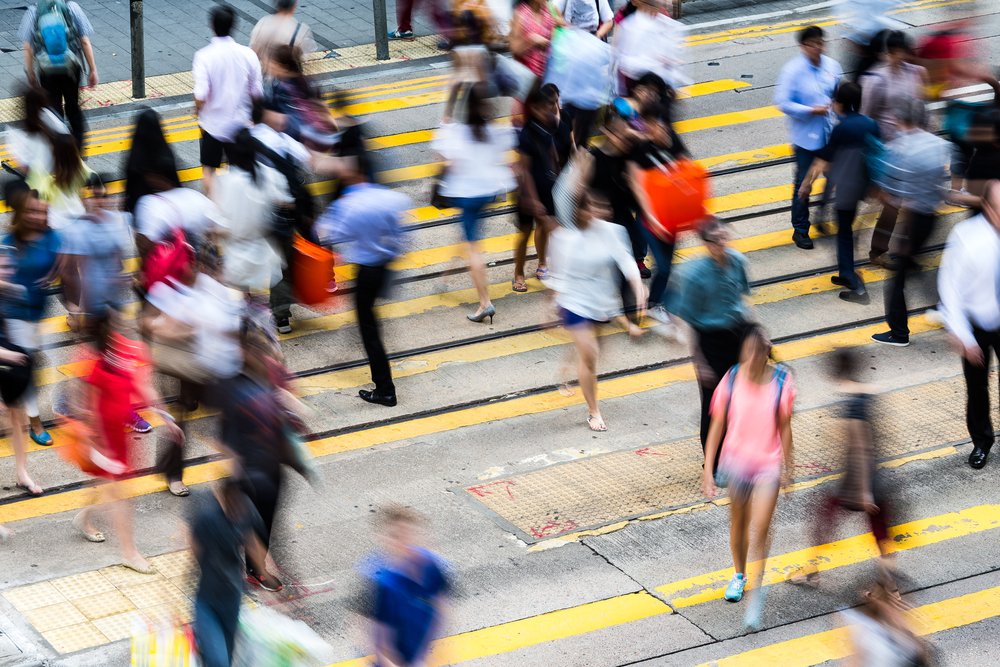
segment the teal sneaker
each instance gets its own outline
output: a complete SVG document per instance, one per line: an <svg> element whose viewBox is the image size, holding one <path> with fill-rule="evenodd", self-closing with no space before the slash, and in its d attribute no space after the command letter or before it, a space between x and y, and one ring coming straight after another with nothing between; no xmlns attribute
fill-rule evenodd
<svg viewBox="0 0 1000 667"><path fill-rule="evenodd" d="M746 582L745 575L740 573L734 575L726 589L724 599L730 602L738 602L742 599Z"/></svg>
<svg viewBox="0 0 1000 667"><path fill-rule="evenodd" d="M750 596L744 618L744 625L747 630L754 631L760 630L763 626L763 612L766 595L766 589L762 587L753 591Z"/></svg>

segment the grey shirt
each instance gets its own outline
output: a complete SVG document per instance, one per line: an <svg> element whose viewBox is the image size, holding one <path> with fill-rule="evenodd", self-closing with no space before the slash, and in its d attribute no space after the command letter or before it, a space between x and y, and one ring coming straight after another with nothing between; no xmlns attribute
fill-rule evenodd
<svg viewBox="0 0 1000 667"><path fill-rule="evenodd" d="M874 160L878 165L875 176L876 183L885 192L902 200L902 208L918 213L933 214L945 196L947 176L947 167L950 157L950 143L926 131L917 129L902 133L886 145L884 154Z"/></svg>
<svg viewBox="0 0 1000 667"><path fill-rule="evenodd" d="M37 15L37 6L31 6L26 11L22 19L18 34L20 40L24 43L30 44L35 53L41 46L35 43L35 26ZM77 34L81 38L89 38L93 36L94 30L87 16L77 2L71 0L66 3ZM83 63L83 54L77 54Z"/></svg>

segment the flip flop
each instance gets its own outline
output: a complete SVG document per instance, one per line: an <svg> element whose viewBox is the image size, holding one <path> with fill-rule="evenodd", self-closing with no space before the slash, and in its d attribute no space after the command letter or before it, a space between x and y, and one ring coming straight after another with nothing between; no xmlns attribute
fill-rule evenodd
<svg viewBox="0 0 1000 667"><path fill-rule="evenodd" d="M524 293L528 291L527 286L523 280L518 280L514 279L516 280L512 280L512 291L519 293Z"/></svg>
<svg viewBox="0 0 1000 667"><path fill-rule="evenodd" d="M101 531L87 532L80 520L80 516L79 514L73 519L72 524L87 541L94 543L102 543L106 541L106 538Z"/></svg>
<svg viewBox="0 0 1000 667"><path fill-rule="evenodd" d="M601 416L588 415L587 419L587 423L590 429L595 432L606 432L608 429Z"/></svg>
<svg viewBox="0 0 1000 667"><path fill-rule="evenodd" d="M549 273L548 269L545 267L541 267L536 269L535 275L536 279L540 280L544 280L548 277Z"/></svg>

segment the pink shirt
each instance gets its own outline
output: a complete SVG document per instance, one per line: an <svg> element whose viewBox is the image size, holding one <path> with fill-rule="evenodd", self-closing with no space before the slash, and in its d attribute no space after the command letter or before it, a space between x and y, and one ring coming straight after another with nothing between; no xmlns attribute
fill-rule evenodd
<svg viewBox="0 0 1000 667"><path fill-rule="evenodd" d="M537 15L527 3L523 3L516 10L520 20L521 30L528 36L536 34L550 40L556 25L556 20L546 7ZM549 54L549 46L541 47L533 46L525 53L518 57L518 60L537 76L541 77L544 75Z"/></svg>
<svg viewBox="0 0 1000 667"><path fill-rule="evenodd" d="M744 373L737 373L731 402L729 395L730 370L723 378L714 393L711 406L711 415L724 414L728 402L729 406L728 422L719 465L740 476L751 476L766 472L779 473L782 461L782 450L779 426L779 417L791 416L796 390L791 374L787 374L781 394L781 404L776 411L778 383L774 377L767 385L759 385L747 379Z"/></svg>

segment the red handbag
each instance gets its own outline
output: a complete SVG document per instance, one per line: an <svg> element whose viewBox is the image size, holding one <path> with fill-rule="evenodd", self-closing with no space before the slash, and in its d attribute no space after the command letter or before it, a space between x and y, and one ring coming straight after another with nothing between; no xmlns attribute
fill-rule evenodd
<svg viewBox="0 0 1000 667"><path fill-rule="evenodd" d="M710 194L708 172L700 165L692 160L682 159L642 172L640 186L645 191L658 224L649 221L645 221L649 229L659 238L671 241L678 233L695 228L699 222L709 215L706 204Z"/></svg>
<svg viewBox="0 0 1000 667"><path fill-rule="evenodd" d="M194 257L194 251L192 247L187 241L186 235L182 228L174 228L166 240L155 245L151 251L147 254L143 264L144 287L148 292L157 282L162 282L170 278L183 282L188 278L193 269Z"/></svg>

